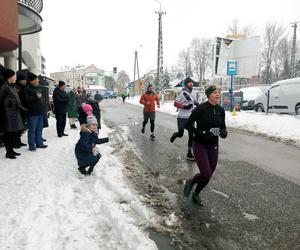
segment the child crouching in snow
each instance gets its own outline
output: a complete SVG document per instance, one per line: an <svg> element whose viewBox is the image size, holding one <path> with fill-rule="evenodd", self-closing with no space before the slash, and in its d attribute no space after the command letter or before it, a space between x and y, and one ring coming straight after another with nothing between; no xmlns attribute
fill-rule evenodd
<svg viewBox="0 0 300 250"><path fill-rule="evenodd" d="M97 129L98 122L94 116L88 116L86 124L81 125L80 138L75 147L75 153L78 163L80 173L84 175L90 175L93 171L94 167L100 159L101 155L97 149L96 144L101 144L106 143L110 140L107 138L98 138ZM87 166L90 168L86 171Z"/></svg>

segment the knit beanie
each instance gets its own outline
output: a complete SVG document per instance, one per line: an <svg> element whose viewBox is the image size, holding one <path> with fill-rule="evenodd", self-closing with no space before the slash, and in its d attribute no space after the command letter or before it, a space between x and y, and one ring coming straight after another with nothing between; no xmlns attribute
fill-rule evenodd
<svg viewBox="0 0 300 250"><path fill-rule="evenodd" d="M22 74L17 74L17 81L26 80L27 80L26 76L25 76Z"/></svg>
<svg viewBox="0 0 300 250"><path fill-rule="evenodd" d="M87 116L91 116L94 114L92 113L93 109L92 106L89 104L83 103L82 106L83 111L85 112Z"/></svg>
<svg viewBox="0 0 300 250"><path fill-rule="evenodd" d="M88 116L87 119L87 125L97 124L98 126L97 118L96 120L95 116Z"/></svg>
<svg viewBox="0 0 300 250"><path fill-rule="evenodd" d="M35 73L29 72L28 71L27 79L28 77L28 81L32 81L37 79L38 78L37 75L33 74Z"/></svg>
<svg viewBox="0 0 300 250"><path fill-rule="evenodd" d="M207 97L208 99L209 97L214 91L218 89L218 87L214 84L210 84L206 85L205 89L205 93Z"/></svg>
<svg viewBox="0 0 300 250"><path fill-rule="evenodd" d="M59 85L58 86L60 87L65 85L65 82L63 81L59 81Z"/></svg>
<svg viewBox="0 0 300 250"><path fill-rule="evenodd" d="M188 83L194 83L194 81L189 77L187 77L184 81L184 86L187 86Z"/></svg>
<svg viewBox="0 0 300 250"><path fill-rule="evenodd" d="M15 71L14 71L10 69L3 69L2 74L2 75L4 79L5 80L6 80L10 78L15 75Z"/></svg>

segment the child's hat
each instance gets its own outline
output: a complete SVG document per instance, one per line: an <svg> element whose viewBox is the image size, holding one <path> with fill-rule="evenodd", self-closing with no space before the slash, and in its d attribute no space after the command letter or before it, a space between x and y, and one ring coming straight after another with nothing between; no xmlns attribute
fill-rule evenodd
<svg viewBox="0 0 300 250"><path fill-rule="evenodd" d="M88 116L87 119L87 125L97 124L98 126L97 118L96 120L95 116Z"/></svg>

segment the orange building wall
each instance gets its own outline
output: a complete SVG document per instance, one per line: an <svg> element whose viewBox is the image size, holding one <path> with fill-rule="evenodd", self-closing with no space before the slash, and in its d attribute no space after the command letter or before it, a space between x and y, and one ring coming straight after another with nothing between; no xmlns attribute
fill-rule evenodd
<svg viewBox="0 0 300 250"><path fill-rule="evenodd" d="M18 7L17 0L0 0L0 52L6 52L14 50L18 47Z"/></svg>

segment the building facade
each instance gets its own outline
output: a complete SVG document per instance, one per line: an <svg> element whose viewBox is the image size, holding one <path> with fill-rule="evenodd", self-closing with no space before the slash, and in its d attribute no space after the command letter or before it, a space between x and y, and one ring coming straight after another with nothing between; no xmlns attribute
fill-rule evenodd
<svg viewBox="0 0 300 250"><path fill-rule="evenodd" d="M105 83L104 79L105 79L104 75L105 71L97 68L93 63L91 66L85 67L84 65L80 65L73 67L65 66L65 67L61 69L61 71L50 73L50 77L56 81L57 82L61 80L67 83L69 86L74 88L79 87L84 88L88 88L88 86L100 86L104 87Z"/></svg>
<svg viewBox="0 0 300 250"><path fill-rule="evenodd" d="M42 29L42 18L40 14L43 8L43 0L20 0L16 1L8 0L1 0L0 9L0 64L15 71L25 69L27 69L37 74L43 74L45 69L45 60L42 60L41 52L39 44L40 44L40 38L39 33Z"/></svg>

